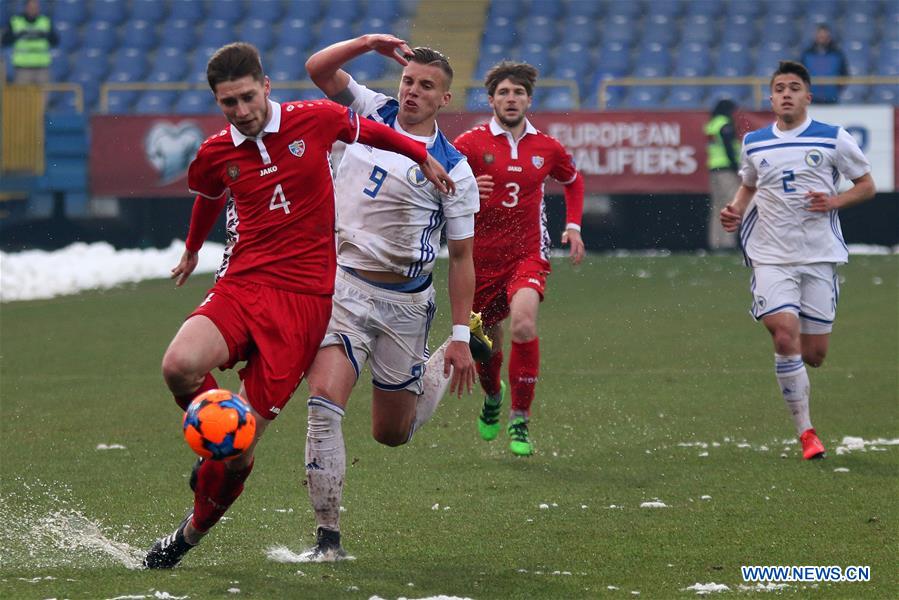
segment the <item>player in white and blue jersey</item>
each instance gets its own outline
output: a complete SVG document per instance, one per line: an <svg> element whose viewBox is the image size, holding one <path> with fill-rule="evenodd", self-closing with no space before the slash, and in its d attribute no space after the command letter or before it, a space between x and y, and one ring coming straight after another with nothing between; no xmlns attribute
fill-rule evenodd
<svg viewBox="0 0 899 600"><path fill-rule="evenodd" d="M804 459L824 458L825 449L812 426L809 414L809 380L805 366L818 367L825 361L839 294L836 265L848 262L848 250L841 231L838 211L874 197L875 189L870 164L851 135L841 127L812 120L806 112L811 100L809 71L800 63L783 60L772 77L770 101L777 120L770 126L749 133L743 138L741 184L732 202L719 213L725 231L738 232L746 263L753 269L751 288L753 299L751 314L765 325L774 340L776 377L802 444ZM841 176L853 181L854 186L838 194Z"/></svg>
<svg viewBox="0 0 899 600"><path fill-rule="evenodd" d="M307 376L310 389L306 451L307 486L317 523L316 545L304 553L305 560L337 560L345 554L340 544L339 512L346 467L346 456L341 425L348 399L363 366L368 362L372 375L372 434L378 442L395 447L404 443L433 413L440 398L437 393L423 393L429 327L436 310L431 274L440 244L441 233L445 227L449 256L448 288L454 331L438 369L451 376L450 388L461 395L463 388L470 392L475 381L475 365L469 349L469 320L475 280L472 258L475 213L480 209L477 183L465 157L453 147L436 125L437 112L449 103L453 71L445 56L430 48L411 48L402 40L391 35L373 34L334 44L314 54L305 64L311 78L329 97L365 117L387 125L421 143L442 164L456 185L455 195L443 195L422 174L420 168L406 157L360 144L346 148L335 176L338 266L331 318L327 333ZM348 61L372 49L404 65L397 99L373 91L358 83L340 67Z"/></svg>

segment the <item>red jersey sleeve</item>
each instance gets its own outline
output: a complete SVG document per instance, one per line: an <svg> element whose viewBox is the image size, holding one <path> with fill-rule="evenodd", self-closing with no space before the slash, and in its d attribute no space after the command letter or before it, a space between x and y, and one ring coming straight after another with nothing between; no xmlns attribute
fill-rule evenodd
<svg viewBox="0 0 899 600"><path fill-rule="evenodd" d="M316 121L316 129L329 144L337 140L347 143L355 143L359 135L359 118L353 110L329 100L315 101L313 108Z"/></svg>
<svg viewBox="0 0 899 600"><path fill-rule="evenodd" d="M212 164L207 145L208 139L201 147L188 169L188 188L191 193L211 199L218 199L225 193L226 189L222 174L218 172Z"/></svg>
<svg viewBox="0 0 899 600"><path fill-rule="evenodd" d="M572 183L577 175L577 170L573 158L563 145L554 139L556 148L555 155L555 164L549 175L564 185Z"/></svg>

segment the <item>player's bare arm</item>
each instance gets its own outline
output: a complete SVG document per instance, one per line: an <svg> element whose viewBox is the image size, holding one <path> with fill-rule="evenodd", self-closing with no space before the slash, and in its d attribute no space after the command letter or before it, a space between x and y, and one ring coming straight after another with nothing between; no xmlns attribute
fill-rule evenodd
<svg viewBox="0 0 899 600"><path fill-rule="evenodd" d="M852 180L855 186L835 196L831 196L824 192L817 192L813 191L807 192L806 197L809 201L808 210L814 212L824 212L846 208L868 200L876 194L876 188L872 175L868 173L860 177Z"/></svg>
<svg viewBox="0 0 899 600"><path fill-rule="evenodd" d="M585 246L580 231L573 228L568 228L563 233L561 239L562 245L570 244L570 259L573 265L577 265L580 264L585 256Z"/></svg>
<svg viewBox="0 0 899 600"><path fill-rule="evenodd" d="M756 192L756 188L741 184L733 200L721 211L720 216L721 223L726 232L736 232L739 228L746 209L754 196Z"/></svg>
<svg viewBox="0 0 899 600"><path fill-rule="evenodd" d="M375 51L396 61L402 66L406 66L408 62L405 57L412 54L411 49L405 41L389 34L368 34L352 39L336 43L317 52L310 57L305 64L306 70L317 87L330 97L334 97L347 88L351 76L341 68L345 63L357 57L370 51Z"/></svg>
<svg viewBox="0 0 899 600"><path fill-rule="evenodd" d="M494 182L492 176L488 174L484 174L476 177L476 180L479 193L479 198L483 201L488 199L492 193L494 188Z"/></svg>
<svg viewBox="0 0 899 600"><path fill-rule="evenodd" d="M451 307L452 321L454 325L464 325L467 329L473 299L475 283L475 274L472 256L473 250L473 237L461 240L448 240L449 260L448 289ZM444 376L449 378L451 373L450 394L454 393L461 397L464 388L470 395L476 380L476 366L467 341L452 341L447 348L444 360Z"/></svg>
<svg viewBox="0 0 899 600"><path fill-rule="evenodd" d="M187 280L198 265L198 252L192 252L186 248L179 262L175 267L171 269L171 278L175 280L176 287L181 287Z"/></svg>
<svg viewBox="0 0 899 600"><path fill-rule="evenodd" d="M441 164L432 156L428 154L427 160L419 165L424 176L435 185L441 193L452 196L456 192L455 184Z"/></svg>

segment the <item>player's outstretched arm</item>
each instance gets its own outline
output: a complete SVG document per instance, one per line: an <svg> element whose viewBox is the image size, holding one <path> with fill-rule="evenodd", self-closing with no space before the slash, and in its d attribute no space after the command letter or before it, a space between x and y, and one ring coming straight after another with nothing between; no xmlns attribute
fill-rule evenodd
<svg viewBox="0 0 899 600"><path fill-rule="evenodd" d="M450 384L450 393L455 393L461 397L464 388L470 394L476 382L476 366L469 347L468 339L457 338L456 331L457 329L467 337L470 333L469 324L475 284L475 275L472 256L473 252L473 237L460 240L448 239L449 261L448 287L454 331L453 340L447 347L444 358L444 377L452 377Z"/></svg>
<svg viewBox="0 0 899 600"><path fill-rule="evenodd" d="M455 184L444 168L434 157L429 154L426 161L418 164L424 176L436 186L441 193L452 196L456 192Z"/></svg>
<svg viewBox="0 0 899 600"><path fill-rule="evenodd" d="M806 197L809 201L808 210L814 212L824 212L846 208L870 199L876 194L876 187L870 172L853 180L853 187L835 196L830 196L824 192L807 192Z"/></svg>
<svg viewBox="0 0 899 600"><path fill-rule="evenodd" d="M187 280L198 264L198 253L209 234L226 202L226 196L224 192L220 198L212 199L197 195L193 206L190 224L186 242L186 248L178 264L171 271L171 278L175 280L176 287L182 286Z"/></svg>
<svg viewBox="0 0 899 600"><path fill-rule="evenodd" d="M562 245L570 244L570 259L573 265L577 265L580 264L585 256L585 246L580 231L573 228L568 228L563 232L561 240Z"/></svg>
<svg viewBox="0 0 899 600"><path fill-rule="evenodd" d="M183 285L198 265L198 252L192 252L186 248L179 262L175 267L171 269L171 278L175 280L176 288Z"/></svg>
<svg viewBox="0 0 899 600"><path fill-rule="evenodd" d="M756 188L754 188L741 184L737 191L733 200L721 210L719 217L723 228L730 233L738 231L745 211L756 192Z"/></svg>
<svg viewBox="0 0 899 600"><path fill-rule="evenodd" d="M391 58L404 66L409 64L405 57L412 54L411 49L405 41L389 34L368 34L333 44L313 54L305 63L305 67L313 82L329 97L335 97L348 87L350 75L341 68L345 63L357 57L370 51L375 51Z"/></svg>

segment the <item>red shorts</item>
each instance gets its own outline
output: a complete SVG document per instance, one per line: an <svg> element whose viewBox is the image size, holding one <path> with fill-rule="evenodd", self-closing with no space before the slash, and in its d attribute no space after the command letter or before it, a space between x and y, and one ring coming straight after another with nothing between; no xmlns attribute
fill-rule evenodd
<svg viewBox="0 0 899 600"><path fill-rule="evenodd" d="M509 315L510 309L509 303L516 292L523 288L530 288L537 291L542 302L544 297L547 277L551 271L551 267L548 261L537 257L524 259L510 266L508 270L498 274L477 272L475 293L473 303L473 311L480 312L485 327L491 327L501 322Z"/></svg>
<svg viewBox="0 0 899 600"><path fill-rule="evenodd" d="M274 419L293 394L313 360L327 328L331 311L331 296L301 294L244 281L236 281L225 278L216 283L203 302L190 316L202 315L210 319L223 335L229 350L228 362L219 366L221 370L232 368L239 361L246 361L246 365L238 372L246 390L247 400L263 418Z"/></svg>

